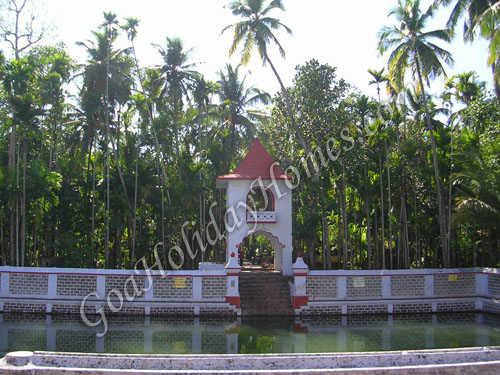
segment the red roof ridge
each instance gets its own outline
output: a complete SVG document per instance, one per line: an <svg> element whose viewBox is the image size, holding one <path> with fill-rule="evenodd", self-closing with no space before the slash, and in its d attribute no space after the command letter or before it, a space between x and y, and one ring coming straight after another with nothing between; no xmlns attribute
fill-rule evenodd
<svg viewBox="0 0 500 375"><path fill-rule="evenodd" d="M217 180L253 180L260 177L263 180L282 179L289 179L290 177L286 175L279 165L275 164L273 167L274 178L271 174L271 167L275 162L269 153L257 137L255 138L252 145L244 159L232 173L217 177Z"/></svg>

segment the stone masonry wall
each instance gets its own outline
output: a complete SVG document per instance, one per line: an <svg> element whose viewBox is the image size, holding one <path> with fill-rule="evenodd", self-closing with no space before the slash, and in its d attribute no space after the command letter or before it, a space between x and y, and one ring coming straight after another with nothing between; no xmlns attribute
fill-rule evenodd
<svg viewBox="0 0 500 375"><path fill-rule="evenodd" d="M224 299L226 295L227 287L227 277L202 277L202 297L205 299Z"/></svg>
<svg viewBox="0 0 500 375"><path fill-rule="evenodd" d="M64 314L68 315L69 314L78 315L80 314L81 306L80 304L53 304L52 309L53 310L51 310L53 314ZM96 314L96 310L95 306L86 304L84 307L84 313L87 315L92 315Z"/></svg>
<svg viewBox="0 0 500 375"><path fill-rule="evenodd" d="M192 307L178 307L174 306L164 307L158 307L154 306L156 307L151 307L150 313L152 316L159 315L184 316L189 315L194 315L194 308Z"/></svg>
<svg viewBox="0 0 500 375"><path fill-rule="evenodd" d="M347 277L347 292L346 294L347 298L351 298L376 297L382 297L382 288L381 277Z"/></svg>
<svg viewBox="0 0 500 375"><path fill-rule="evenodd" d="M343 312L341 306L308 306L304 308L303 308L301 312L301 315L339 315Z"/></svg>
<svg viewBox="0 0 500 375"><path fill-rule="evenodd" d="M45 304L33 303L21 303L9 302L4 304L3 312L12 312L35 313L45 313L46 311L46 306Z"/></svg>
<svg viewBox="0 0 500 375"><path fill-rule="evenodd" d="M317 298L325 298L329 297L333 298L337 297L337 277L307 277L306 284L306 289L308 297Z"/></svg>
<svg viewBox="0 0 500 375"><path fill-rule="evenodd" d="M46 274L15 273L11 273L10 276L9 293L13 294L28 295L48 295L48 275Z"/></svg>
<svg viewBox="0 0 500 375"><path fill-rule="evenodd" d="M447 302L437 303L437 312L456 312L471 311L475 311L476 307L474 302L464 301L460 302Z"/></svg>
<svg viewBox="0 0 500 375"><path fill-rule="evenodd" d="M391 296L425 296L425 279L423 275L417 275L413 276L406 275L402 276L391 276Z"/></svg>
<svg viewBox="0 0 500 375"><path fill-rule="evenodd" d="M412 313L410 314L419 313L428 313L432 312L432 304L430 303L400 303L398 304L394 304L393 307L393 313L396 314L407 314Z"/></svg>
<svg viewBox="0 0 500 375"><path fill-rule="evenodd" d="M463 274L441 275L439 274L434 276L434 292L436 296L444 296L448 297L453 296L470 296L475 295L476 291L475 282L475 274Z"/></svg>
<svg viewBox="0 0 500 375"><path fill-rule="evenodd" d="M223 306L217 307L205 306L201 306L200 309L200 315L203 316L231 316L236 315L236 311L234 309Z"/></svg>
<svg viewBox="0 0 500 375"><path fill-rule="evenodd" d="M97 277L89 275L77 275L73 274L69 275L65 274L60 274L57 278L57 296L85 296L91 293L96 291L96 287Z"/></svg>
<svg viewBox="0 0 500 375"><path fill-rule="evenodd" d="M488 278L488 288L489 294L490 296L500 298L500 275L498 274L494 275L489 273Z"/></svg>
<svg viewBox="0 0 500 375"><path fill-rule="evenodd" d="M126 299L125 289L125 285L126 285L128 296L138 298L144 298L145 277L139 276L106 276L106 285L105 292L107 297L112 290L118 290L124 299ZM117 297L115 293L111 293L111 297L113 298ZM135 288L133 284L135 282L136 286ZM137 291L134 290L137 289Z"/></svg>
<svg viewBox="0 0 500 375"><path fill-rule="evenodd" d="M193 297L193 282L192 277L179 278L173 277L169 277L163 278L159 277L155 277L153 284L153 297L163 299L188 299Z"/></svg>
<svg viewBox="0 0 500 375"><path fill-rule="evenodd" d="M347 312L349 315L352 314L383 314L387 313L387 305L377 304L371 304L369 305L347 305Z"/></svg>

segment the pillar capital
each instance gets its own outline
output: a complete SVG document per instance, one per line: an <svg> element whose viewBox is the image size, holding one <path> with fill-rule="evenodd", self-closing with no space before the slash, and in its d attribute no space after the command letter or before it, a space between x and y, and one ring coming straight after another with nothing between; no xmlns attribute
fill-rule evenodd
<svg viewBox="0 0 500 375"><path fill-rule="evenodd" d="M307 265L303 260L302 255L303 254L299 253L295 262L292 267L294 275L295 276L307 276L308 270L309 272L309 268Z"/></svg>
<svg viewBox="0 0 500 375"><path fill-rule="evenodd" d="M234 252L232 252L230 256L229 260L225 267L226 273L227 271L228 276L238 276L241 270L241 266L239 265Z"/></svg>

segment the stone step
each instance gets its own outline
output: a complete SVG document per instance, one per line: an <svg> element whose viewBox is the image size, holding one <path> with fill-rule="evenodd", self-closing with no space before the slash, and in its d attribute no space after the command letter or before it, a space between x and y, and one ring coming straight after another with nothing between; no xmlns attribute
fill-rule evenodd
<svg viewBox="0 0 500 375"><path fill-rule="evenodd" d="M247 316L290 316L294 314L291 301L289 282L294 279L290 277L283 277L281 274L274 271L267 271L249 272L247 271L240 274L239 287L242 315Z"/></svg>

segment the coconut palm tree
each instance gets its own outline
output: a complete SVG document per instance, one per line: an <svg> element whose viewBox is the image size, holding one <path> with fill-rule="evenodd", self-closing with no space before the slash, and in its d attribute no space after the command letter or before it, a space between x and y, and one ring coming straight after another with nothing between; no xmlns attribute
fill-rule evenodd
<svg viewBox="0 0 500 375"><path fill-rule="evenodd" d="M454 2L452 10L447 23L447 27L451 29L455 29L460 19L464 14L463 37L464 41L472 42L479 35L483 37L490 42L489 46L488 63L492 69L494 83L497 99L500 104L500 72L497 72L500 68L500 0L435 0L433 7L443 6L447 6Z"/></svg>
<svg viewBox="0 0 500 375"><path fill-rule="evenodd" d="M440 237L445 268L449 263L449 257L447 243L445 210L439 171L437 151L437 147L425 92L425 84L429 85L429 80L437 76L446 75L442 62L452 65L453 61L450 53L430 41L431 38L447 42L451 41L452 33L450 29L442 29L430 31L425 31L426 22L432 17L434 10L432 5L423 13L420 8L420 0L399 0L398 6L388 14L395 16L400 25L389 27L385 27L380 31L378 48L382 56L387 51L392 50L388 61L389 79L395 83L398 88L403 86L406 70L410 68L414 76L418 81L423 101L426 120L431 141L439 215Z"/></svg>
<svg viewBox="0 0 500 375"><path fill-rule="evenodd" d="M110 122L110 112L118 105L122 105L129 99L132 82L130 78L130 73L133 63L128 55L129 49L114 49L113 45L118 35L118 22L114 13L104 12L104 21L101 27L104 31L92 31L96 41L77 42L77 45L84 47L89 57L88 63L84 66L83 77L83 86L81 92L81 98L82 108L89 123L90 138L89 161L90 165L92 145L97 136L96 132L101 125L106 139L105 145L111 142L111 146L124 195L128 208L132 209L129 199L119 160L119 157L111 131ZM109 169L108 150L106 145L106 173L107 195L106 202L107 212L109 212ZM108 232L106 238L106 254L109 253ZM107 218L106 228L109 223L109 218Z"/></svg>
<svg viewBox="0 0 500 375"><path fill-rule="evenodd" d="M163 59L163 64L160 68L161 74L165 76L166 84L163 89L162 94L167 96L172 103L175 139L176 154L178 161L180 156L179 133L179 122L183 105L183 99L186 98L189 100L189 90L190 86L195 80L198 73L193 68L198 64L189 62L192 53L192 49L185 50L182 40L176 37L172 38L167 37L166 49L158 45L154 44Z"/></svg>
<svg viewBox="0 0 500 375"><path fill-rule="evenodd" d="M373 80L369 81L369 85L375 84L377 88L378 99L379 105L381 101L380 93L381 89L380 88L380 84L384 82L387 82L388 80L387 76L385 74L385 68L383 68L379 70L372 69L368 69L368 73L373 77Z"/></svg>
<svg viewBox="0 0 500 375"><path fill-rule="evenodd" d="M478 98L482 90L485 86L485 82L479 81L476 73L472 71L458 74L450 78L447 83L450 88L454 90L454 95L457 100L468 106L471 104L474 99Z"/></svg>
<svg viewBox="0 0 500 375"><path fill-rule="evenodd" d="M293 31L288 27L279 21L281 20L268 16L273 10L278 9L283 11L285 9L281 0L272 0L267 6L264 0L235 0L230 3L229 7L234 15L243 19L242 21L229 25L222 30L223 33L228 30L234 30L234 35L233 42L228 53L231 57L241 43L243 45L241 53L241 63L246 66L250 59L252 51L256 46L264 66L268 63L278 81L283 96L285 101L287 110L292 126L296 133L301 145L308 153L310 149L304 138L302 132L296 124L292 109L291 102L287 91L274 65L269 57L268 50L268 44L275 44L283 58L287 55L273 32L273 31L283 29L291 35Z"/></svg>
<svg viewBox="0 0 500 375"><path fill-rule="evenodd" d="M135 259L136 231L137 215L137 207L138 185L138 170L140 153L139 142L139 135L137 132L136 137L136 151L135 170L134 193L133 218L132 227L132 247L130 257L130 261L131 267L133 267ZM125 19L126 23L121 28L126 32L132 48L137 76L139 80L140 85L142 85L142 79L137 57L135 48L134 41L137 35L137 28L140 22L137 18L129 17Z"/></svg>
<svg viewBox="0 0 500 375"><path fill-rule="evenodd" d="M246 75L240 81L239 74L240 64L234 69L230 64L226 64L225 71L218 71L219 96L223 107L226 111L225 122L230 128L231 144L231 160L234 156L234 152L236 145L237 127L251 138L255 132L255 125L252 118L257 113L254 111L247 111L246 108L250 105L261 103L266 104L271 100L269 94L261 91L253 86L246 88Z"/></svg>

